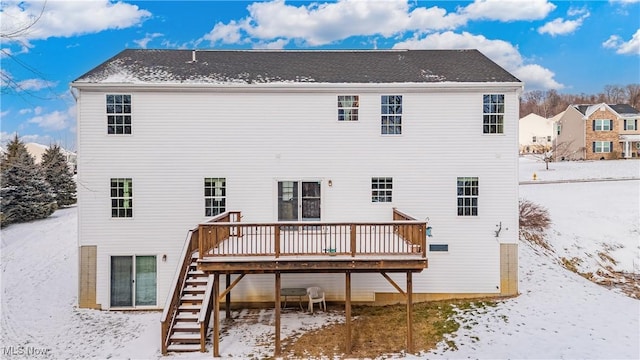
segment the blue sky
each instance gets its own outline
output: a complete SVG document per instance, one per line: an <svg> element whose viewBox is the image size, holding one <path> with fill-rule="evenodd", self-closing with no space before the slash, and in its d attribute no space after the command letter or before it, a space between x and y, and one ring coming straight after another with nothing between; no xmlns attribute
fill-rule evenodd
<svg viewBox="0 0 640 360"><path fill-rule="evenodd" d="M640 0L582 1L520 0L432 1L398 0L284 1L127 1L91 0L75 1L49 0L45 2L3 0L0 6L2 91L0 112L2 145L17 132L25 142L56 143L75 150L76 125L75 102L69 88L70 82L125 48L270 49L381 49L402 48L425 49L476 48L525 82L525 91L554 89L562 93L600 93L606 85L624 85L640 82ZM39 20L25 31L19 31L40 15Z"/></svg>

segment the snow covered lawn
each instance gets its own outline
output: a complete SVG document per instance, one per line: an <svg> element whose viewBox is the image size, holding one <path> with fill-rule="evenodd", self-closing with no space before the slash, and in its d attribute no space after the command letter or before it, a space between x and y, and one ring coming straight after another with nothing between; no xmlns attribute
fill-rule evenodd
<svg viewBox="0 0 640 360"><path fill-rule="evenodd" d="M521 196L549 208L553 223L548 238L555 253L520 243L520 296L498 302L497 306L460 310L456 319L463 325L451 338L458 349L450 349L443 343L434 351L411 358L525 358L640 359L640 301L623 295L618 289L607 289L563 268L559 262L560 257L579 258L581 271L595 271L607 264L617 271L639 273L640 255L639 244L640 180L601 182L521 185ZM1 261L2 358L25 358L24 354L39 354L31 357L60 359L67 358L124 358L147 359L160 358L160 312L112 312L76 309L77 276L76 207L58 211L46 220L14 225L2 230ZM224 325L221 343L221 356L242 359L271 357L273 352L274 317L271 309L241 311L240 319L231 326ZM640 161L612 161L552 163L549 171L544 170L544 163L521 159L521 180L529 180L534 170L540 180L593 179L639 177ZM343 315L338 312L306 314L287 310L282 317L282 338L342 320ZM171 359L211 359L211 352L170 355ZM615 262L607 262L596 254L604 249Z"/></svg>

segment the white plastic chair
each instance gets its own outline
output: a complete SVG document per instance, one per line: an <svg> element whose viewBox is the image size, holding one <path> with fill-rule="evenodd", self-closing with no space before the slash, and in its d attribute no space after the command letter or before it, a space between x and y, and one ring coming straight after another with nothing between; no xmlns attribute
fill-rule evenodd
<svg viewBox="0 0 640 360"><path fill-rule="evenodd" d="M313 304L318 303L321 309L323 309L326 313L326 308L325 295L324 291L319 287L307 287L307 293L309 300L309 304L308 306L309 312L313 313Z"/></svg>

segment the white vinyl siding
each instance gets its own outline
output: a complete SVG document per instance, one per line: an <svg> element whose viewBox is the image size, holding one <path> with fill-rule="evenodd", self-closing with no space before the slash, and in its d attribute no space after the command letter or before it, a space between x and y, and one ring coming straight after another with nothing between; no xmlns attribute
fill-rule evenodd
<svg viewBox="0 0 640 360"><path fill-rule="evenodd" d="M167 261L158 261L157 274L158 308L164 304L188 230L207 219L203 210L203 178L224 176L226 202L241 212L244 222L277 222L277 180L312 179L322 182L322 221L377 222L391 220L393 206L418 219L429 217L434 229L433 241L445 242L456 249L437 259L429 259L429 268L414 277L415 292L497 293L499 284L499 244L490 231L498 218L509 229L517 229L517 126L505 126L502 137L484 136L478 131L478 117L484 93L504 92L504 121L508 124L518 124L518 97L515 89L506 93L503 85L493 91L490 84L484 89L414 89L403 94L402 137L381 136L380 101L382 95L398 93L397 88L348 86L335 93L305 89L236 92L200 90L184 91L136 91L135 87L116 89L135 98L135 135L128 137L105 136L104 122L91 120L104 116L105 92L81 91L79 103L79 155L78 159L79 205L79 245L97 245L97 296L104 309L109 307L109 256L134 254L167 255ZM457 216L455 185L461 169L482 179L482 211L473 218ZM135 181L135 217L128 221L111 218L109 178L126 175ZM249 275L234 288L236 299L272 301L273 276ZM379 274L354 274L354 300L371 301L375 291L395 292ZM336 98L344 94L359 94L359 117L356 126L345 126L336 119ZM371 177L381 176L393 177L393 203L371 203ZM338 300L343 292L343 276L332 274L313 274L313 283L327 288L327 300ZM283 286L299 286L309 281L309 275L292 275L283 277ZM517 230L501 234L500 242L517 243ZM282 112L293 103L305 110L305 116L292 112ZM442 145L460 142L473 145L452 149ZM451 109L456 109L456 121L428 121L451 117Z"/></svg>

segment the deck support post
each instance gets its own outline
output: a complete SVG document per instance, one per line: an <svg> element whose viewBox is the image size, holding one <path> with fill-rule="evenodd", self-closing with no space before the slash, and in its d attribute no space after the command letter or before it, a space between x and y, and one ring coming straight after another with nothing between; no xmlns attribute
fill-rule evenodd
<svg viewBox="0 0 640 360"><path fill-rule="evenodd" d="M225 320L230 322L231 318L231 293L230 291L226 293L225 304L225 311L226 309L225 316ZM225 283L225 289L229 289L229 288L231 284L231 274L226 274Z"/></svg>
<svg viewBox="0 0 640 360"><path fill-rule="evenodd" d="M412 294L413 296L412 285L412 272L408 271L406 276L407 276L406 298L407 300L407 349L408 353L413 353L413 299Z"/></svg>
<svg viewBox="0 0 640 360"><path fill-rule="evenodd" d="M351 337L352 339L351 332L351 274L348 270L345 274L345 325L346 329L345 340L345 354L350 355L351 353Z"/></svg>
<svg viewBox="0 0 640 360"><path fill-rule="evenodd" d="M219 326L220 318L219 310L220 304L219 294L220 288L220 284L219 273L214 273L213 292L214 301L213 312L213 317L214 321L213 326L213 337L212 341L213 345L213 357L220 357L219 348L219 340L220 324Z"/></svg>
<svg viewBox="0 0 640 360"><path fill-rule="evenodd" d="M281 276L280 272L275 272L275 355L276 357L281 355L281 338L280 329L281 305L280 301L281 297Z"/></svg>

